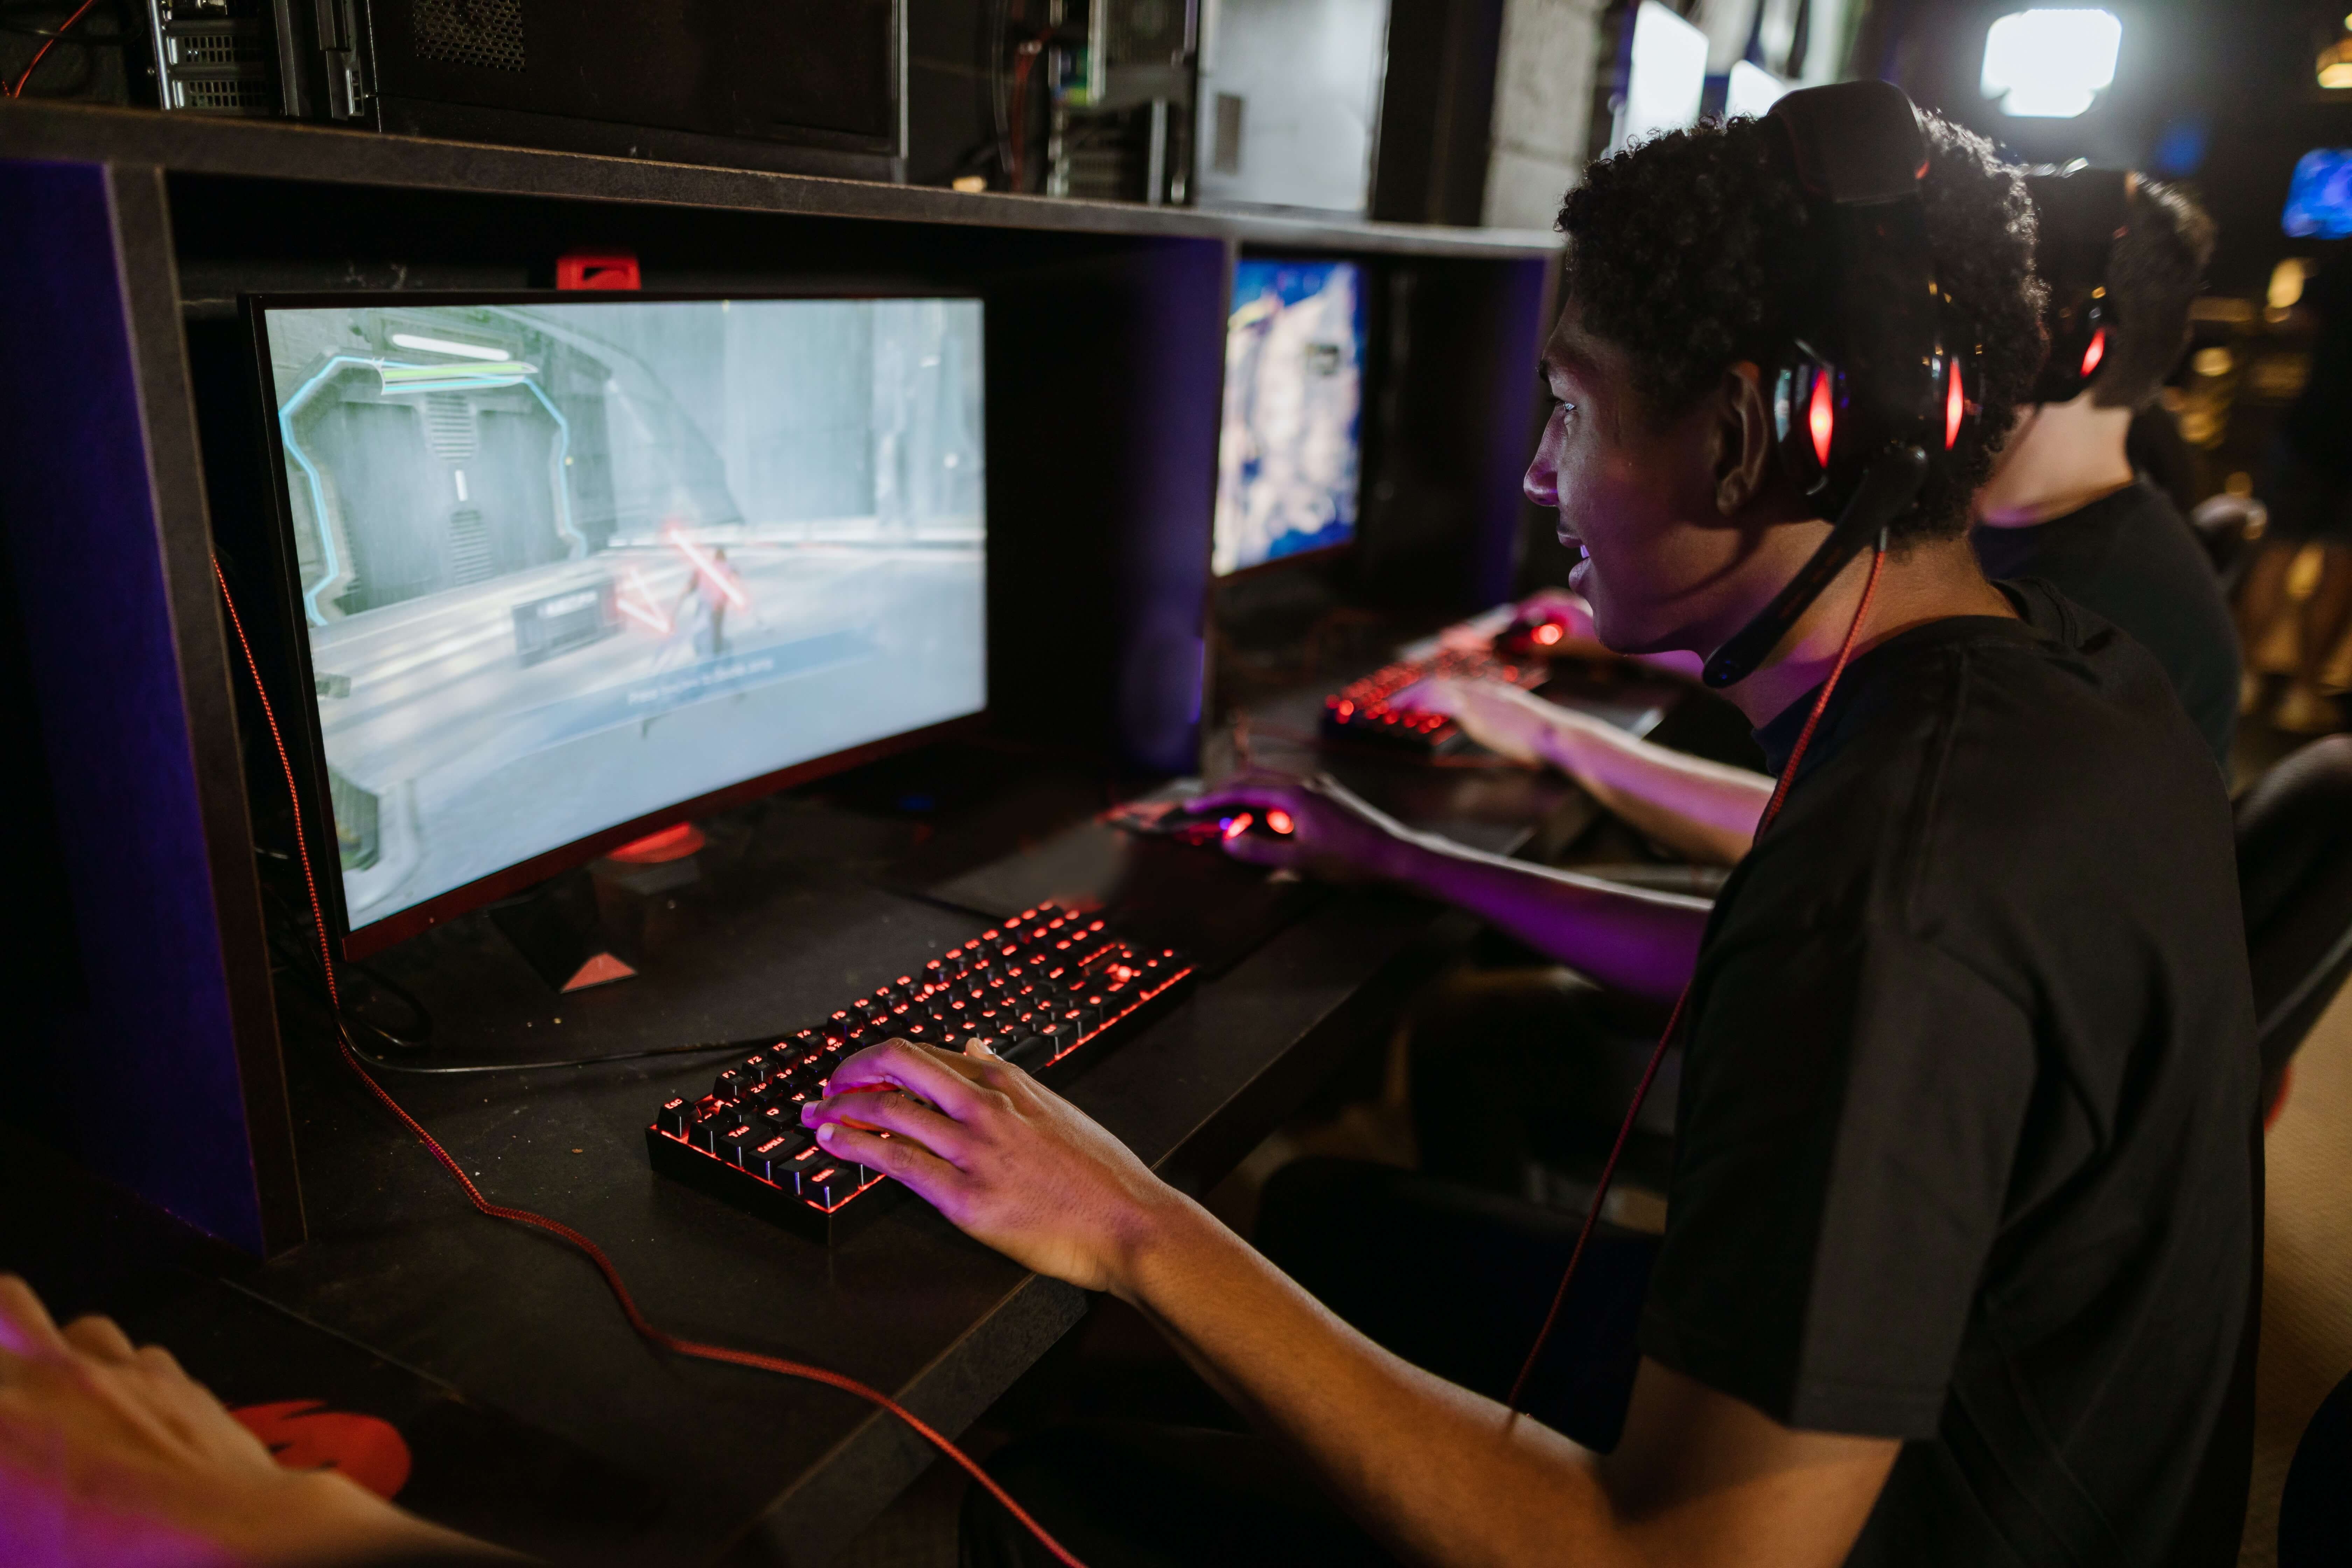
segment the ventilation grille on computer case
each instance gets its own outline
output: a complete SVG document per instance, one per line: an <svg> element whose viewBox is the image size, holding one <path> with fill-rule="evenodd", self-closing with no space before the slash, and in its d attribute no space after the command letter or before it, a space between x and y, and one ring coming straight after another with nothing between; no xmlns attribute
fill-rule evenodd
<svg viewBox="0 0 2352 1568"><path fill-rule="evenodd" d="M516 72L526 69L521 0L413 0L412 16L415 52L420 58Z"/></svg>

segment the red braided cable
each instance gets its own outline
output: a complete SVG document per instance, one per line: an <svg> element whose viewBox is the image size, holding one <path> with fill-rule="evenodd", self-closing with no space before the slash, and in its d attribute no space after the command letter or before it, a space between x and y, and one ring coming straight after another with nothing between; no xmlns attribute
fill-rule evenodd
<svg viewBox="0 0 2352 1568"><path fill-rule="evenodd" d="M1599 1178L1568 1263L1540 1330L1510 1390L1506 1407L1515 1420L1528 1384L1555 1328L1576 1271L1593 1233L1618 1166L1639 1112L1676 1031L1690 994L1691 982L1686 982L1650 1056ZM1878 584L1885 555L1883 541L1875 551L1860 601L1829 676L1822 684L1755 831L1758 839L1778 815L1832 695L1850 660Z"/></svg>
<svg viewBox="0 0 2352 1568"><path fill-rule="evenodd" d="M473 1206L484 1215L543 1230L581 1251L597 1270L630 1327L644 1339L667 1351L694 1358L744 1366L827 1385L856 1395L893 1415L962 1468L1066 1568L1085 1568L1080 1560L1064 1547L973 1460L956 1445L889 1396L846 1375L807 1363L683 1339L659 1328L644 1316L613 1262L596 1243L564 1223L530 1211L490 1203L442 1145L363 1069L350 1043L341 1016L332 961L302 821L299 794L278 725L224 574L215 559L212 568L283 771L293 808L298 851L310 902L334 1017L338 1047L347 1067L383 1105L394 1115L460 1185Z"/></svg>

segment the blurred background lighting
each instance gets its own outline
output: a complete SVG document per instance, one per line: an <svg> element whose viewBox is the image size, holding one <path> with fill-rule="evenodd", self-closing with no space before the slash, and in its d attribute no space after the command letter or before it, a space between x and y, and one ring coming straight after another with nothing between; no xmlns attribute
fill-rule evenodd
<svg viewBox="0 0 2352 1568"><path fill-rule="evenodd" d="M1643 0L1635 17L1627 88L1613 142L1620 148L1654 133L1690 126L1698 120L1705 87L1708 51L1707 36L1659 0Z"/></svg>
<svg viewBox="0 0 2352 1568"><path fill-rule="evenodd" d="M1780 97L1790 90L1788 84L1754 64L1742 60L1733 63L1729 70L1724 112L1726 120L1743 116L1762 117Z"/></svg>
<svg viewBox="0 0 2352 1568"><path fill-rule="evenodd" d="M2098 92L2113 83L2122 31L2121 24L2112 13L2097 9L2036 9L2010 14L1994 21L1987 36L1980 86L1986 97L2000 97L2004 112L2018 117L2073 118L2091 108Z"/></svg>
<svg viewBox="0 0 2352 1568"><path fill-rule="evenodd" d="M2315 65L2315 72L2318 87L2328 89L2352 89L2352 37L2339 40L2320 53Z"/></svg>

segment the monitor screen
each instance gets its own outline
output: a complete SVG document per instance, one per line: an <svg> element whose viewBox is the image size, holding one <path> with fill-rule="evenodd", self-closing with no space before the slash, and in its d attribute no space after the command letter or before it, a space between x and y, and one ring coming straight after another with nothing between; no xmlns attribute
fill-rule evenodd
<svg viewBox="0 0 2352 1568"><path fill-rule="evenodd" d="M2283 217L2283 230L2291 237L2335 239L2352 237L2352 149L2320 149L2305 153L2295 166Z"/></svg>
<svg viewBox="0 0 2352 1568"><path fill-rule="evenodd" d="M1287 556L1348 543L1355 535L1359 481L1359 434L1367 321L1360 268L1350 261L1252 260L1237 264L1228 332L1213 554L1214 572L1223 575Z"/></svg>
<svg viewBox="0 0 2352 1568"><path fill-rule="evenodd" d="M985 706L982 307L971 299L649 300L607 295L533 302L260 301L258 314L286 487L297 612L304 621L349 930L359 932L555 851L714 793L980 711Z"/></svg>

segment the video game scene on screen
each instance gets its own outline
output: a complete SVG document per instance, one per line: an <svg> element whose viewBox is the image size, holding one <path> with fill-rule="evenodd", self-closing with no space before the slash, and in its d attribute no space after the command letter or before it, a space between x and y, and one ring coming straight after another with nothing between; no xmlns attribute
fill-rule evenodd
<svg viewBox="0 0 2352 1568"><path fill-rule="evenodd" d="M651 301L268 310L265 322L299 582L351 925L362 926L592 833L737 782L982 710L985 545L981 304L969 299Z"/></svg>
<svg viewBox="0 0 2352 1568"><path fill-rule="evenodd" d="M1227 331L1226 365L1213 545L1213 569L1222 574L1352 541L1356 527L1359 478L1359 437L1366 320L1361 269L1352 262L1244 260L1236 266Z"/></svg>

